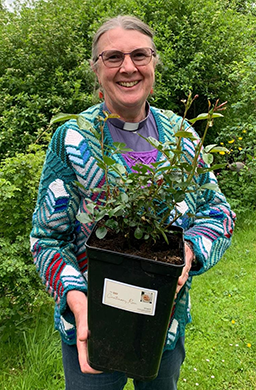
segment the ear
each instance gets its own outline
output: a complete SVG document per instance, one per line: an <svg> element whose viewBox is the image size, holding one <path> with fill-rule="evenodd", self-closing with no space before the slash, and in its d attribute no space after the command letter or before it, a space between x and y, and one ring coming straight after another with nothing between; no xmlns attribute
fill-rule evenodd
<svg viewBox="0 0 256 390"><path fill-rule="evenodd" d="M90 66L92 71L94 72L98 79L98 80L100 84L99 77L98 68L97 64L93 63L92 59L91 61L90 59Z"/></svg>

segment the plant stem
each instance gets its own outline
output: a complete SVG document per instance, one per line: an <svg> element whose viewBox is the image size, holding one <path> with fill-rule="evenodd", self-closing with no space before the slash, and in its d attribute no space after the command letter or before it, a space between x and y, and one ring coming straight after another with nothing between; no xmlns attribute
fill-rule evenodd
<svg viewBox="0 0 256 390"><path fill-rule="evenodd" d="M195 147L196 152L191 165L192 165L192 170L189 174L187 179L187 183L190 184L193 179L193 177L198 166L198 161L200 154L202 148L210 125L212 118L212 116L209 111L207 121L203 135L200 140L199 144Z"/></svg>

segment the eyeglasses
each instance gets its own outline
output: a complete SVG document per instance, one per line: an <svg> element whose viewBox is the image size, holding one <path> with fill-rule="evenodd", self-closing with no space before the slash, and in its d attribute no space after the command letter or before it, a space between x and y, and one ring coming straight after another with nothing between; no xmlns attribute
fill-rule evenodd
<svg viewBox="0 0 256 390"><path fill-rule="evenodd" d="M98 56L97 60L101 57L103 62L106 67L111 68L116 68L121 66L124 60L126 55L129 55L131 59L135 66L144 66L148 64L151 60L152 56L156 56L155 51L151 48L141 48L134 50L131 52L124 53L120 51L116 50L108 50L104 51Z"/></svg>

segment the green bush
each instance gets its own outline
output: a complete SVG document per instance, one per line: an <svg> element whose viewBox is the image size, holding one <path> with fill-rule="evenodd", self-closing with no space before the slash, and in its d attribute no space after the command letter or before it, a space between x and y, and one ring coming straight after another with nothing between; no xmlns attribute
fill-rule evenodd
<svg viewBox="0 0 256 390"><path fill-rule="evenodd" d="M255 196L256 192L256 159L255 157L248 161L243 169L238 172L230 170L226 170L221 172L218 177L219 183L222 190L227 197L234 211L240 216L246 215L248 211L251 212L256 209L256 200Z"/></svg>
<svg viewBox="0 0 256 390"><path fill-rule="evenodd" d="M237 87L237 101L231 105L230 114L232 121L232 125L224 128L218 135L217 142L221 142L231 151L226 156L228 166L231 166L231 170L221 172L219 176L220 185L223 191L238 214L243 214L256 208L256 199L255 195L256 191L256 113L255 109L256 103L256 53L253 49L246 58L245 57L242 63L235 63L230 77L232 81ZM235 164L245 163L245 168L238 172L233 171Z"/></svg>
<svg viewBox="0 0 256 390"><path fill-rule="evenodd" d="M240 100L241 92L239 85L232 78L235 69L239 67L243 70L246 52L255 47L253 28L254 19L252 15L240 12L237 2L192 0L143 0L88 0L83 2L76 0L54 0L48 1L36 0L31 7L21 6L19 12L2 12L0 26L0 157L14 156L17 151L25 152L28 145L37 138L39 133L45 130L52 115L58 112L79 112L93 104L97 98L94 94L95 80L89 64L92 37L104 19L121 14L132 14L141 18L156 31L155 41L163 64L157 68L155 92L151 100L153 105L183 113L183 106L180 100L187 96L189 89L199 95L192 117L203 111L207 98L225 100L229 100L230 105ZM232 117L227 116L226 125L232 123Z"/></svg>
<svg viewBox="0 0 256 390"><path fill-rule="evenodd" d="M29 233L31 230L31 220L36 200L40 174L42 167L45 153L39 147L27 154L18 154L14 157L5 159L1 164L0 169L0 337L6 337L15 331L21 330L24 322L29 319L32 308L36 303L40 304L39 296L42 290L41 282L35 270L29 248Z"/></svg>
<svg viewBox="0 0 256 390"><path fill-rule="evenodd" d="M14 157L5 159L0 166L0 236L15 241L17 236L28 236L31 228L31 220L36 201L39 182L45 154L41 147L34 148L36 151L25 154L19 153Z"/></svg>

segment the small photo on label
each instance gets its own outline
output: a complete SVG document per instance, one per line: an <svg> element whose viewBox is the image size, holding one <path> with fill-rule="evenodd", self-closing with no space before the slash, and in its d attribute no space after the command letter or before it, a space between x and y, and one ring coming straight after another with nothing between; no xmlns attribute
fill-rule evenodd
<svg viewBox="0 0 256 390"><path fill-rule="evenodd" d="M140 302L142 302L152 304L153 298L153 294L152 292L142 291L141 293L141 297Z"/></svg>

